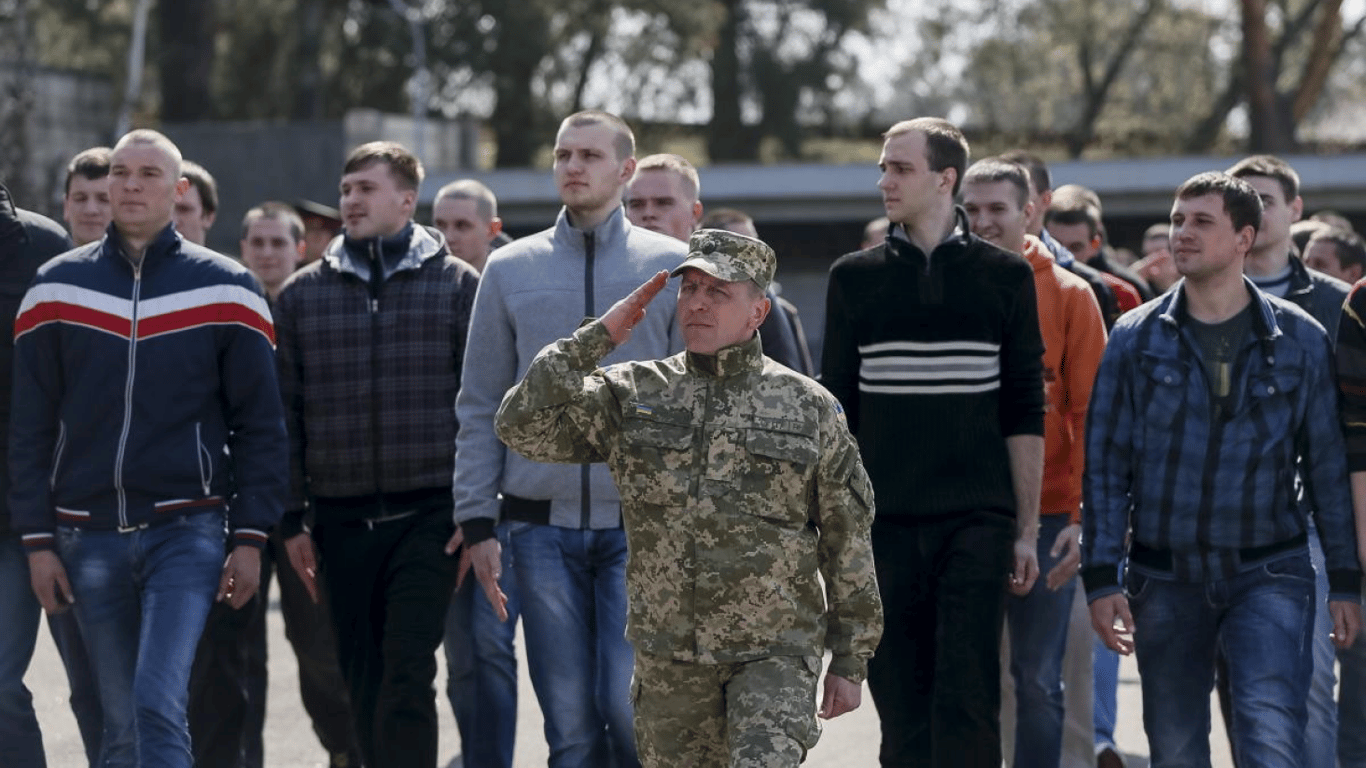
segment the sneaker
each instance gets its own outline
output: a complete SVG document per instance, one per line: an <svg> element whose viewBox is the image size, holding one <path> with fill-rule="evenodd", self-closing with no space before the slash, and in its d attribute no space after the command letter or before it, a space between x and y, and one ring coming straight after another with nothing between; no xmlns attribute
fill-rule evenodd
<svg viewBox="0 0 1366 768"><path fill-rule="evenodd" d="M1112 746L1105 746L1097 752L1096 759L1097 768L1126 768L1124 760L1118 751Z"/></svg>

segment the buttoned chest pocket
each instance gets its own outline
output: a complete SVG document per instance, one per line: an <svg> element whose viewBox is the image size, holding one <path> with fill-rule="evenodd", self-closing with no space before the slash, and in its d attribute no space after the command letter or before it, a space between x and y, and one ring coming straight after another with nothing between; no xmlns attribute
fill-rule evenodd
<svg viewBox="0 0 1366 768"><path fill-rule="evenodd" d="M1275 370L1258 373L1249 377L1247 397L1248 415L1259 441L1265 443L1291 437L1300 378L1295 370Z"/></svg>
<svg viewBox="0 0 1366 768"><path fill-rule="evenodd" d="M637 417L624 419L622 435L625 449L617 462L619 490L623 495L647 504L666 506L681 506L685 504L690 491L694 460L693 451L693 426Z"/></svg>
<svg viewBox="0 0 1366 768"><path fill-rule="evenodd" d="M748 506L763 516L791 523L804 525L808 517L812 479L820 453L814 429L795 422L767 422L745 429L745 457L739 482L740 492L754 496Z"/></svg>
<svg viewBox="0 0 1366 768"><path fill-rule="evenodd" d="M1168 430L1178 418L1182 417L1188 405L1186 395L1190 373L1187 367L1171 360L1151 358L1142 361L1143 378L1140 384L1144 389L1145 397L1140 398L1138 405L1142 412L1141 417L1145 424L1164 432Z"/></svg>

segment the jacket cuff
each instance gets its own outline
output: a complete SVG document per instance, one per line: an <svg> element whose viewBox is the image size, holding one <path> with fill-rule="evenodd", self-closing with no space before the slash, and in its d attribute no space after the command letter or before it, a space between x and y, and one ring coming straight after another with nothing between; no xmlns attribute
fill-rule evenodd
<svg viewBox="0 0 1366 768"><path fill-rule="evenodd" d="M826 672L846 679L855 684L863 684L867 674L867 659L855 656L839 655L834 655Z"/></svg>
<svg viewBox="0 0 1366 768"><path fill-rule="evenodd" d="M279 533L282 540L286 540L305 532L304 520L306 512L303 508L285 511L281 517L276 529Z"/></svg>
<svg viewBox="0 0 1366 768"><path fill-rule="evenodd" d="M495 537L495 522L492 518L476 517L459 522L460 528L463 534L463 546L472 546Z"/></svg>
<svg viewBox="0 0 1366 768"><path fill-rule="evenodd" d="M22 535L22 543L27 553L34 553L42 551L55 551L55 534L49 531L47 532L35 532Z"/></svg>
<svg viewBox="0 0 1366 768"><path fill-rule="evenodd" d="M1088 602L1110 594L1121 592L1118 576L1118 564L1099 564L1084 567L1081 572L1083 582L1087 595Z"/></svg>
<svg viewBox="0 0 1366 768"><path fill-rule="evenodd" d="M1363 574L1360 570L1348 569L1331 569L1328 573L1330 600L1338 600L1350 602L1359 602L1362 598L1362 584Z"/></svg>
<svg viewBox="0 0 1366 768"><path fill-rule="evenodd" d="M249 546L259 549L263 549L268 539L268 533L259 529L249 528L244 527L233 530L231 535L233 547L242 546Z"/></svg>

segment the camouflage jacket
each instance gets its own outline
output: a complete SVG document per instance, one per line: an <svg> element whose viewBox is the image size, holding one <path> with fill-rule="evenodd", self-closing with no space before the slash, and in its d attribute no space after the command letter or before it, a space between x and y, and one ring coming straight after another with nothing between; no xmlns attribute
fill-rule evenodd
<svg viewBox="0 0 1366 768"><path fill-rule="evenodd" d="M757 338L706 357L685 352L663 360L595 367L613 346L604 325L596 320L539 352L522 382L507 394L496 417L497 434L508 446L533 460L548 462L606 462L619 488L630 554L626 572L629 601L628 636L638 652L685 661L726 663L779 655L819 655L827 648L834 654L829 672L861 683L882 631L882 613L870 544L873 501L871 486L836 400L815 382L764 358Z"/></svg>

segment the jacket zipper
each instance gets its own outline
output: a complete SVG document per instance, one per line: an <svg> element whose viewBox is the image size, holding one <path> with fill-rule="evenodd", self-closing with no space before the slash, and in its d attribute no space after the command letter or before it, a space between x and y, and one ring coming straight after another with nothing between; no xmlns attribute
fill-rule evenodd
<svg viewBox="0 0 1366 768"><path fill-rule="evenodd" d="M593 231L585 232L585 248L586 252L584 289L585 303L584 317L595 317L594 275L595 263L595 236ZM591 515L591 464L581 464L581 529L590 529Z"/></svg>
<svg viewBox="0 0 1366 768"><path fill-rule="evenodd" d="M371 412L372 440L372 455L375 490L376 495L382 493L381 474L381 423L380 412L381 400L379 391L381 374L379 351L381 340L381 331L379 321L380 295L384 278L384 267L379 237L371 241L370 312L372 330L371 367L372 380L371 384L372 402Z"/></svg>
<svg viewBox="0 0 1366 768"><path fill-rule="evenodd" d="M120 527L128 527L126 491L123 485L123 471L128 437L131 426L133 389L136 369L136 348L138 332L138 316L140 293L141 270L142 262L133 265L134 278L129 339L128 366L124 400L125 412L120 436L117 447L114 471L114 482L118 505L117 514Z"/></svg>
<svg viewBox="0 0 1366 768"><path fill-rule="evenodd" d="M59 420L59 434L54 451L52 463L52 469L50 479L50 488L55 490L57 477L59 472L61 459L63 454L67 437L67 429L64 420Z"/></svg>

